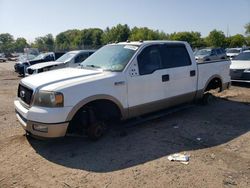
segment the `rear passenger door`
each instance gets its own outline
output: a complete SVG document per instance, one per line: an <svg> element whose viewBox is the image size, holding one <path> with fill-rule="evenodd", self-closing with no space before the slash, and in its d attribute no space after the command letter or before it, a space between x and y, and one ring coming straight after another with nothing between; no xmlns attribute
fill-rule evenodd
<svg viewBox="0 0 250 188"><path fill-rule="evenodd" d="M183 44L165 44L161 46L161 52L163 68L165 69L165 77L169 77L164 83L164 93L165 97L169 99L169 106L175 105L193 100L196 93L197 81L197 65L191 61L189 54L185 45Z"/></svg>

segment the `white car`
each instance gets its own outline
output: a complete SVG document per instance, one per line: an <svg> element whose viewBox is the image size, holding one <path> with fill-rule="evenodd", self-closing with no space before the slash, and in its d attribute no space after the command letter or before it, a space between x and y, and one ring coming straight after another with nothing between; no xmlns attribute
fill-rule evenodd
<svg viewBox="0 0 250 188"><path fill-rule="evenodd" d="M226 50L226 54L229 59L232 59L244 51L243 50L242 48L230 48Z"/></svg>
<svg viewBox="0 0 250 188"><path fill-rule="evenodd" d="M250 82L250 50L246 50L248 51L245 51L240 54L231 61L230 72L231 77L232 81L243 82Z"/></svg>
<svg viewBox="0 0 250 188"><path fill-rule="evenodd" d="M146 41L142 42L125 42L106 45L82 62L78 68L66 68L58 70L46 72L21 79L18 89L17 96L18 98L14 101L16 114L22 126L29 134L41 137L61 137L66 135L66 133L86 133L90 138L95 139L99 138L103 133L104 127L115 120L123 120L170 107L203 99L205 102L209 102L211 95L207 92L217 88L222 91L230 86L230 80L229 71L230 61L224 60L213 62L205 62L201 64L197 64L191 48L187 42L171 41Z"/></svg>
<svg viewBox="0 0 250 188"><path fill-rule="evenodd" d="M77 50L75 51L71 51L65 54L59 58L55 61L46 62L33 65L28 67L27 69L26 76L36 74L47 71L52 70L68 67L75 67L79 66L79 64L95 52L95 50Z"/></svg>

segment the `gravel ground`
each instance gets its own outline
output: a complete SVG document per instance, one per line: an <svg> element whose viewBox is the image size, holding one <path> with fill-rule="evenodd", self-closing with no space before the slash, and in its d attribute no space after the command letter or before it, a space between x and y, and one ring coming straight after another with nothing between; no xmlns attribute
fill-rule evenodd
<svg viewBox="0 0 250 188"><path fill-rule="evenodd" d="M0 63L0 171L0 187L103 187L209 187L213 188L224 187L250 187L250 85L244 84L238 84L233 86L228 90L218 95L215 103L208 106L196 105L160 118L142 123L136 126L126 129L126 134L122 134L119 128L109 131L100 141L92 142L86 138L76 137L66 137L62 139L40 141L27 137L15 117L13 101L16 96L17 87L20 79L13 70L13 62L7 63ZM189 164L168 161L167 156L178 152L190 154Z"/></svg>

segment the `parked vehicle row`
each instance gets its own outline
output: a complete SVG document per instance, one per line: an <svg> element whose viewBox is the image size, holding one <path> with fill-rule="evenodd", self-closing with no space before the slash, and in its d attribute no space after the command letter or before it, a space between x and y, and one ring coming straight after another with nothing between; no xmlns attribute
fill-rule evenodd
<svg viewBox="0 0 250 188"><path fill-rule="evenodd" d="M61 52L56 52L58 53L51 52L47 52L49 53L42 53L37 56L34 58L29 58L30 56L32 57L32 55L31 54L27 54L28 57L23 59L20 60L22 61L17 62L14 66L15 72L19 73L19 75L25 76L26 71L27 67L31 66L32 65L44 62L53 61L54 61L65 53Z"/></svg>
<svg viewBox="0 0 250 188"><path fill-rule="evenodd" d="M217 88L222 91L230 86L230 81L229 70L230 62L225 59L214 62L197 63L190 46L187 42L169 41L145 41L143 42L125 42L107 45L98 50L84 61L76 68L67 68L41 73L24 78L20 82L17 93L18 98L14 101L16 114L18 119L25 131L32 135L49 138L60 137L64 136L68 133L86 134L93 139L97 139L101 137L106 126L113 120L124 120L159 110L199 100L206 102L210 101L209 91Z"/></svg>
<svg viewBox="0 0 250 188"><path fill-rule="evenodd" d="M71 51L65 54L59 58L55 61L41 63L37 63L33 65L28 67L26 72L26 76L33 75L31 74L36 74L47 71L52 70L68 67L75 67L79 66L80 63L95 52L95 50L79 50L75 51Z"/></svg>

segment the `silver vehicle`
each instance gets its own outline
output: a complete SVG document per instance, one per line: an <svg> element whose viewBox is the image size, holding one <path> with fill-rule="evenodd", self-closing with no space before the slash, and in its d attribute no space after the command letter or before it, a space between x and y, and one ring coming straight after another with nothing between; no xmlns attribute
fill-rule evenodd
<svg viewBox="0 0 250 188"><path fill-rule="evenodd" d="M210 61L215 61L223 59L227 59L227 57L224 49L220 48L207 48L199 50L195 53L195 58L198 63Z"/></svg>

